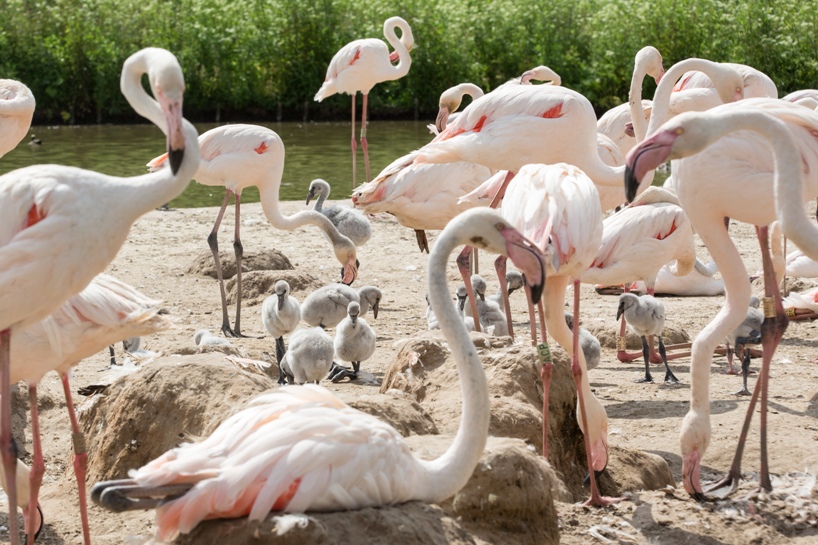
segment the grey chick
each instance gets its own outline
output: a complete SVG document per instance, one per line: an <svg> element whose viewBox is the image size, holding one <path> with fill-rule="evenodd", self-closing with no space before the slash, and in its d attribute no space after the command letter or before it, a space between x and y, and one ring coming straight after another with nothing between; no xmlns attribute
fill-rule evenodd
<svg viewBox="0 0 818 545"><path fill-rule="evenodd" d="M337 382L346 377L355 380L360 370L360 363L368 359L373 355L376 345L376 336L374 332L364 319L359 317L360 305L355 302L351 302L348 307L348 317L341 321L337 328L334 343L335 352L338 358L343 361L350 361L354 369L350 370L340 365L334 365L329 375L331 382Z"/></svg>
<svg viewBox="0 0 818 545"><path fill-rule="evenodd" d="M364 286L357 291L345 284L333 283L312 292L301 305L301 315L303 320L311 326L319 326L323 328L334 327L347 316L347 308L350 302L354 301L360 303L360 314L365 315L371 307L373 313L373 317L377 319L382 292L375 286Z"/></svg>
<svg viewBox="0 0 818 545"><path fill-rule="evenodd" d="M426 293L427 311L426 309L427 329L430 330L440 330L441 328L438 320L433 310L432 310L428 292Z"/></svg>
<svg viewBox="0 0 818 545"><path fill-rule="evenodd" d="M516 270L508 270L506 274L507 292L509 296L515 291L524 287L524 282L522 273ZM502 309L504 304L501 291L497 293L487 297L487 299L496 303Z"/></svg>
<svg viewBox="0 0 818 545"><path fill-rule="evenodd" d="M504 336L509 334L506 317L499 304L485 297L487 286L485 281L479 274L474 274L471 278L472 285L477 299L477 307L481 328L485 331L493 331L493 336Z"/></svg>
<svg viewBox="0 0 818 545"><path fill-rule="evenodd" d="M737 352L743 348L748 344L759 344L761 341L761 327L764 320L763 312L759 310L760 302L758 297L752 295L746 314L744 321L729 334L725 339L725 343L727 347L727 356L729 367L727 374L738 374L734 371L732 363L734 350ZM741 367L742 371L743 383L742 389L734 393L737 395L752 395L747 386L747 379L749 374L750 360L750 350L744 350Z"/></svg>
<svg viewBox="0 0 818 545"><path fill-rule="evenodd" d="M665 347L662 340L661 333L664 327L665 319L664 307L662 303L650 295L637 296L631 293L622 293L619 298L619 304L617 314L618 321L624 313L625 320L634 332L642 338L643 354L645 365L645 378L635 381L639 383L653 382L649 367L649 350L646 336L655 335L658 339L660 353L666 368L665 382L678 383L677 379L668 366Z"/></svg>
<svg viewBox="0 0 818 545"><path fill-rule="evenodd" d="M330 195L330 186L325 180L316 179L311 182L306 200L307 205L312 198L318 197L313 209L325 215L339 232L350 239L356 247L364 244L371 238L372 232L371 224L365 215L359 210L344 206L334 206L327 208L323 208L323 203Z"/></svg>
<svg viewBox="0 0 818 545"><path fill-rule="evenodd" d="M317 383L327 376L334 364L333 360L334 350L332 338L320 327L304 329L299 329L291 335L289 348L283 357L280 366L282 372L290 384L303 384L307 382Z"/></svg>
<svg viewBox="0 0 818 545"><path fill-rule="evenodd" d="M458 303L458 307L460 314L463 319L468 331L475 331L475 325L473 317L466 315L465 310L468 306L466 303L468 299L468 293L464 284L460 284L457 288L456 293Z"/></svg>
<svg viewBox="0 0 818 545"><path fill-rule="evenodd" d="M275 294L268 297L263 301L261 312L262 323L275 340L276 346L276 360L279 365L279 384L284 384L283 372L281 374L281 362L286 352L283 335L291 333L298 325L301 319L300 305L297 299L290 295L290 286L285 280L279 280L274 286Z"/></svg>
<svg viewBox="0 0 818 545"><path fill-rule="evenodd" d="M601 358L601 345L598 339L587 330L581 327L579 329L579 343L584 355L586 363L586 367L589 371L599 366ZM564 312L565 320L569 328L573 333L573 315L568 312Z"/></svg>

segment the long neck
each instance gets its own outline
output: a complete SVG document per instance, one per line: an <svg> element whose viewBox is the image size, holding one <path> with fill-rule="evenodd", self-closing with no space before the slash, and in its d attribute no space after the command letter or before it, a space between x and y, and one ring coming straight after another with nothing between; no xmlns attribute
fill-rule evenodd
<svg viewBox="0 0 818 545"><path fill-rule="evenodd" d="M123 68L120 85L121 91L136 113L149 120L156 125L166 134L165 120L158 102L146 92L141 83L141 78L148 70L148 55L143 54L129 60Z"/></svg>
<svg viewBox="0 0 818 545"><path fill-rule="evenodd" d="M460 425L453 443L442 456L432 461L418 461L426 469L425 482L418 489L423 496L414 499L435 502L448 498L462 488L470 477L483 452L487 440L490 417L490 408L486 378L474 345L452 301L447 284L447 259L456 246L463 243L454 231L447 231L440 236L434 246L429 259L429 293L431 304L456 363L459 376L463 401Z"/></svg>
<svg viewBox="0 0 818 545"><path fill-rule="evenodd" d="M484 94L483 90L476 85L471 83L461 83L457 87L456 107L452 109L452 112L456 111L460 106L462 100L465 95L469 95L473 101L483 96Z"/></svg>
<svg viewBox="0 0 818 545"><path fill-rule="evenodd" d="M414 44L412 31L406 22L402 19L398 17L394 17L387 20L384 24L384 34L387 40L392 46L398 54L399 62L394 67L394 79L399 79L407 74L411 65L411 60L408 47ZM400 28L402 32L402 36L399 40L394 28Z"/></svg>
<svg viewBox="0 0 818 545"><path fill-rule="evenodd" d="M637 144L645 139L648 129L648 125L645 119L642 104L642 86L647 72L644 62L637 61L634 66L629 93L629 107L631 115L631 120Z"/></svg>
<svg viewBox="0 0 818 545"><path fill-rule="evenodd" d="M320 212L322 211L323 205L328 195L327 191L322 189L319 194L314 207L314 210Z"/></svg>

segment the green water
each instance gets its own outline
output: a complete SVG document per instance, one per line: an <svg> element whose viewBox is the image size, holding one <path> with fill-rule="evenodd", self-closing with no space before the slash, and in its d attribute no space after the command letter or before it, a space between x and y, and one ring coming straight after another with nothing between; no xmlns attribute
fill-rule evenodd
<svg viewBox="0 0 818 545"><path fill-rule="evenodd" d="M26 138L17 148L0 159L0 174L29 165L50 163L75 166L118 176L134 176L146 173L145 163L165 152L164 136L154 125L116 125L33 127L30 132L43 142L40 146L30 146ZM326 179L333 187L333 199L350 196L352 184L351 132L349 123L260 123L280 134L286 149L286 160L280 192L281 200L305 200L310 181L316 178ZM432 139L425 122L387 121L369 122L368 137L372 177L395 159L419 147ZM219 206L224 196L223 190L192 182L186 191L170 205L175 207ZM251 188L242 192L242 202L257 202L259 198L257 190ZM358 145L358 183L364 181L365 174L362 150ZM215 128L216 124L195 124L200 133Z"/></svg>

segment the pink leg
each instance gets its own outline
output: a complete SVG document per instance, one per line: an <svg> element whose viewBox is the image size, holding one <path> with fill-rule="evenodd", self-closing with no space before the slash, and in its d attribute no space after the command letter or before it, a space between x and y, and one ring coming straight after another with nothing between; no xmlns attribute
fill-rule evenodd
<svg viewBox="0 0 818 545"><path fill-rule="evenodd" d="M225 336L234 337L236 336L230 325L227 310L227 305L222 268L220 260L218 244L218 231L231 195L233 194L231 190L227 190L224 199L213 228L207 240L213 256L218 280L219 280L220 293L222 305L222 314L223 320L221 329Z"/></svg>
<svg viewBox="0 0 818 545"><path fill-rule="evenodd" d="M352 118L351 141L352 156L353 178L353 190L357 186L356 167L357 145L356 137L355 133L356 119L356 93L352 93Z"/></svg>
<svg viewBox="0 0 818 545"><path fill-rule="evenodd" d="M581 383L583 370L579 363L579 315L580 293L579 281L575 279L574 284L573 333L572 338L573 343L571 368L577 390L581 419L585 430L589 429ZM606 506L621 501L622 498L613 498L602 496L599 492L591 456L591 445L587 433L583 433L584 438L591 490L591 496L584 505L599 506Z"/></svg>
<svg viewBox="0 0 818 545"><path fill-rule="evenodd" d="M72 439L74 451L73 465L78 486L80 510L84 541L84 545L91 545L90 530L88 519L86 488L87 451L86 450L85 438L79 427L75 411L71 393L68 373L63 373L61 377L72 430Z"/></svg>
<svg viewBox="0 0 818 545"><path fill-rule="evenodd" d="M366 137L367 127L368 94L363 94L362 118L361 135L361 143L364 154L366 173L366 182L370 181L370 164L368 154L368 145Z"/></svg>
<svg viewBox="0 0 818 545"><path fill-rule="evenodd" d="M725 343L727 352L727 360L729 365L729 369L724 374L731 375L735 375L738 373L734 370L733 363L733 356L734 352L729 343Z"/></svg>
<svg viewBox="0 0 818 545"><path fill-rule="evenodd" d="M11 332L9 328L0 332L0 394L2 406L0 406L0 452L6 477L7 493L9 504L9 517L8 521L10 541L12 545L19 545L19 526L17 516L17 491L16 480L17 450L12 437L11 420L10 356L10 350Z"/></svg>
<svg viewBox="0 0 818 545"><path fill-rule="evenodd" d="M38 497L45 469L42 450L38 412L37 393L37 386L29 386L29 399L32 429L33 460L29 477L30 481L30 493L28 503L25 508L26 510L26 527L27 541L28 545L33 545L35 536L39 529Z"/></svg>
<svg viewBox="0 0 818 545"><path fill-rule="evenodd" d="M546 323L545 316L544 305L541 299L538 304L538 312L540 321L541 337L541 342L547 344L547 340Z"/></svg>
<svg viewBox="0 0 818 545"><path fill-rule="evenodd" d="M535 314L534 305L532 301L532 294L530 288L527 283L524 282L524 287L526 294L528 306L530 326L530 330L532 346L537 346L536 331L536 319Z"/></svg>
<svg viewBox="0 0 818 545"><path fill-rule="evenodd" d="M471 247L466 245L456 259L457 264L467 291L474 321L475 331L479 332L481 331L480 327L476 301L471 282L470 265L470 261Z"/></svg>
<svg viewBox="0 0 818 545"><path fill-rule="evenodd" d="M472 255L473 273L475 274L479 274L478 255L478 249L477 247L473 247L472 251Z"/></svg>
<svg viewBox="0 0 818 545"><path fill-rule="evenodd" d="M492 200L489 206L491 208L497 208L505 193L506 189L508 185L515 175L515 174L509 170L500 188L495 195Z"/></svg>
<svg viewBox="0 0 818 545"><path fill-rule="evenodd" d="M506 314L507 327L513 342L514 336L509 298L507 293L506 270L506 265L507 257L500 255L495 261L495 267L497 274L504 305L504 309Z"/></svg>

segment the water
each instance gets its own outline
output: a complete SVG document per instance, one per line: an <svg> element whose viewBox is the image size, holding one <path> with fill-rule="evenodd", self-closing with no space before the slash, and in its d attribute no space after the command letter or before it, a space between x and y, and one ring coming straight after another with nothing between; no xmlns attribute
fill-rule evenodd
<svg viewBox="0 0 818 545"><path fill-rule="evenodd" d="M13 151L0 158L0 174L29 165L53 163L80 167L118 176L134 176L146 173L145 163L165 152L164 135L152 124L138 125L115 125L32 127L31 132L43 141L41 146L30 146L26 139ZM326 179L334 189L332 198L346 198L352 193L352 169L350 143L350 123L288 123L258 123L277 132L284 142L286 153L285 166L280 192L280 200L302 200L306 198L310 181L316 178ZM367 136L373 177L395 159L423 145L432 139L425 122L389 121L374 121L369 123ZM220 206L224 197L223 188L203 186L193 181L184 193L170 204L175 207ZM357 167L359 184L365 180L365 169L362 151L359 144ZM242 202L257 202L260 196L254 187L242 192ZM201 134L218 125L201 123L195 125Z"/></svg>

